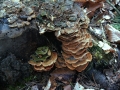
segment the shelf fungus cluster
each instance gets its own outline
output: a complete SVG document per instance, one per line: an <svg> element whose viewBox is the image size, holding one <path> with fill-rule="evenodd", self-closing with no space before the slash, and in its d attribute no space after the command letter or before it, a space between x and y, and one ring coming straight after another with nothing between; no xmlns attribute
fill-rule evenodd
<svg viewBox="0 0 120 90"><path fill-rule="evenodd" d="M34 67L34 70L39 72L44 71L48 71L53 67L55 62L56 62L57 58L57 53L56 52L52 52L49 48L50 47L44 46L42 47L38 47L36 51L35 50L35 54L31 55L31 60L27 62L30 64Z"/></svg>
<svg viewBox="0 0 120 90"><path fill-rule="evenodd" d="M31 25L31 20L36 17L35 13L33 9L31 7L27 6L18 0L18 2L15 1L17 0L8 0L4 1L1 5L0 3L0 17L2 21L3 19L3 27L1 27L1 31L4 37L6 34L6 37L13 38L14 38L21 35L25 30L25 28L28 28L26 27ZM5 24L4 22L5 20ZM2 38L2 35L1 36Z"/></svg>
<svg viewBox="0 0 120 90"><path fill-rule="evenodd" d="M78 70L76 71L80 72L86 68L88 64L92 59L92 55L87 50L88 47L92 47L91 37L90 34L88 34L85 28L80 28L72 27L74 28L69 28L62 30L61 34L58 38L58 40L62 42L62 55L65 61L67 67L72 70Z"/></svg>
<svg viewBox="0 0 120 90"><path fill-rule="evenodd" d="M47 31L55 31L55 35L58 39L58 40L62 42L62 58L58 58L57 62L55 64L57 68L67 67L72 70L76 70L79 72L83 71L87 66L88 64L92 59L92 55L87 50L88 47L92 47L91 35L88 32L87 34L87 30L89 22L89 18L87 17L87 13L85 9L81 8L80 7L79 5L71 0L45 0L40 7L39 11L40 13L38 17L40 21L39 24L38 23L39 29L39 33L42 34L46 32ZM41 22L41 20L42 20L44 21Z"/></svg>

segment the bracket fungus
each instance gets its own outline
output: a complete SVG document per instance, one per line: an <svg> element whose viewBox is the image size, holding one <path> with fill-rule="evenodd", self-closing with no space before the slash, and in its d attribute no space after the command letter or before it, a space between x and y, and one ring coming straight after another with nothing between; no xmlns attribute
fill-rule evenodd
<svg viewBox="0 0 120 90"><path fill-rule="evenodd" d="M14 38L21 35L26 29L24 28L34 28L39 29L39 33L42 34L48 31L53 31L55 32L55 36L59 39L58 40L62 42L62 60L59 59L57 60L57 53L56 52L52 52L48 49L46 47L41 47L36 50L35 54L31 55L31 59L32 58L29 62L29 64L33 65L34 69L37 71L47 71L51 69L56 61L56 59L57 61L56 65L56 67L62 68L63 67L67 67L72 70L76 70L80 72L85 69L85 68L92 59L92 55L87 51L87 48L92 46L91 37L91 35L87 33L87 30L89 22L89 18L87 17L87 13L85 9L81 8L78 3L73 2L75 1L69 0L48 0L40 1L38 11L36 14L35 10L31 7L27 6L18 0L17 2L12 2L15 0L11 0L7 1L4 1L2 5L1 3L0 10L0 18L6 18L7 20L7 25L6 27L2 27L2 31L1 29L2 35L0 32L0 37L3 36L4 37L5 35L10 38ZM35 20L36 17L37 21L33 22L31 22ZM60 62L63 61L63 63Z"/></svg>
<svg viewBox="0 0 120 90"><path fill-rule="evenodd" d="M58 58L57 62L55 64L57 68L67 67L72 70L76 70L79 72L80 72L86 68L88 64L92 59L92 56L87 50L88 47L92 47L91 35L87 32L87 30L89 22L89 18L87 17L87 13L85 9L79 7L78 3L74 3L74 1L70 0L45 0L40 6L38 18L43 21L38 23L39 31L40 34L42 34L48 31L53 31L55 32L55 36L59 39L58 40L62 42L62 54L63 60L62 58Z"/></svg>
<svg viewBox="0 0 120 90"><path fill-rule="evenodd" d="M31 7L27 6L18 0L19 1L9 0L9 1L7 0L5 1L1 4L0 5L0 18L4 19L5 18L7 23L5 24L3 24L3 26L1 30L1 34L0 37L5 37L5 36L10 38L14 38L20 36L26 29L24 28L27 28L31 26L31 23L32 19L36 18L35 12L34 11ZM32 27L34 26L33 24ZM4 26L5 25L7 26ZM36 29L36 26L35 27Z"/></svg>
<svg viewBox="0 0 120 90"><path fill-rule="evenodd" d="M68 30L64 29L63 32L65 32L61 34L58 38L58 41L59 39L62 43L62 55L65 61L67 67L72 70L78 70L76 71L80 72L86 68L88 64L92 59L92 56L87 50L88 47L92 47L91 37L90 34L87 33L86 29L81 29L77 28L73 27L75 28L71 28L72 32L71 30L71 34L70 32L70 28L66 29Z"/></svg>
<svg viewBox="0 0 120 90"><path fill-rule="evenodd" d="M50 52L52 51L48 48L50 47L44 46L42 47L38 47L36 51L35 50L35 54L31 55L31 58L33 58L29 61L27 62L30 64L35 68L33 69L39 72L44 71L48 71L53 67L55 62L56 62L57 58L57 53L55 52Z"/></svg>

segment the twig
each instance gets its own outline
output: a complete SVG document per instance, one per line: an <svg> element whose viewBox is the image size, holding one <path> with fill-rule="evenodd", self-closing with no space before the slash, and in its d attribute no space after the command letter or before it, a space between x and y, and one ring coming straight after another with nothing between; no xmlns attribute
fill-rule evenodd
<svg viewBox="0 0 120 90"><path fill-rule="evenodd" d="M100 26L102 31L102 34L103 38L101 38L106 40L105 29L103 28L103 24L101 22Z"/></svg>
<svg viewBox="0 0 120 90"><path fill-rule="evenodd" d="M97 84L94 77L93 73L92 72L92 77L95 85L97 86Z"/></svg>

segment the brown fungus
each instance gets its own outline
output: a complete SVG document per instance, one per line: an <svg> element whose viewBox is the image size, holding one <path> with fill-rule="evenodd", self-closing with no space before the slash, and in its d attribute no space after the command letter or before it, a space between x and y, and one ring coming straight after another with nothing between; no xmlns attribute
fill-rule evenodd
<svg viewBox="0 0 120 90"><path fill-rule="evenodd" d="M55 62L56 67L61 68L66 66L70 69L72 70L76 70L80 72L86 68L88 64L92 59L92 55L87 51L87 48L92 47L91 35L87 32L87 30L89 23L89 19L87 16L87 12L76 3L74 1L70 0L49 0L51 1L45 0L45 2L41 3L39 11L39 15L38 17L39 19L43 19L43 21L37 23L39 28L39 33L42 34L48 31L54 31L56 36L58 40L62 42L62 56L58 58L56 64Z"/></svg>
<svg viewBox="0 0 120 90"><path fill-rule="evenodd" d="M46 46L42 47L36 48L38 49L34 52L36 53L30 56L33 58L29 61L27 62L30 64L34 67L34 70L39 72L44 71L48 71L53 67L55 62L56 62L57 58L57 53L55 52L51 52L51 50L47 47Z"/></svg>
<svg viewBox="0 0 120 90"><path fill-rule="evenodd" d="M87 66L90 61L92 60L92 56L87 50L88 47L92 47L91 35L87 33L86 29L77 28L73 27L74 28L70 28L70 32L68 27L68 30L64 29L63 28L61 34L58 38L58 40L62 42L62 55L65 61L67 67L72 70L77 70L79 72L83 71ZM70 41L69 39L70 37ZM72 30L74 31L71 31ZM57 35L57 32L56 33Z"/></svg>
<svg viewBox="0 0 120 90"><path fill-rule="evenodd" d="M2 35L3 33L5 38L6 35L6 37L13 38L17 37L21 35L22 35L23 32L32 26L32 28L38 29L37 28L36 24L33 25L33 21L35 21L36 16L35 11L32 7L28 6L23 3L19 1L15 2L17 1L9 0L9 1L7 0L5 1L1 4L0 5L0 18L4 18L8 21L7 25L9 30L5 32L3 31L7 28L5 27L3 27L1 31L2 31ZM35 20L32 20L33 19Z"/></svg>

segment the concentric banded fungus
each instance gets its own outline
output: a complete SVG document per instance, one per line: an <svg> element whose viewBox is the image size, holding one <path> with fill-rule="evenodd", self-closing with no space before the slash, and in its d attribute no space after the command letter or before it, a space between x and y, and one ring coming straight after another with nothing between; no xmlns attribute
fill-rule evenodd
<svg viewBox="0 0 120 90"><path fill-rule="evenodd" d="M6 18L7 20L7 28L8 26L7 31L5 26L1 28L3 29L1 30L4 35L10 38L14 38L21 35L26 29L24 28L27 28L31 26L31 20L36 17L35 13L33 9L31 7L27 6L21 2L17 1L19 2L15 2L12 0L8 0L4 1L1 5L0 3L0 18ZM32 26L34 26L33 24ZM36 29L36 26L35 27Z"/></svg>
<svg viewBox="0 0 120 90"><path fill-rule="evenodd" d="M81 29L77 29L76 27L77 31L77 33L75 32L76 33L72 32L74 34L76 35L74 35L72 35L72 37L66 32L65 34L61 34L58 38L58 40L60 40L63 44L62 43L62 48L63 50L62 55L68 68L72 70L78 70L76 71L80 72L86 68L88 64L88 61L89 63L92 59L92 55L87 51L87 48L92 46L91 39L91 37L86 31L82 33L81 31L80 33ZM64 39L63 41L63 37L67 36L66 37L68 38L64 38ZM69 37L71 40L72 41L69 41ZM79 34L80 35L77 35L75 34ZM74 38L73 36L75 36Z"/></svg>
<svg viewBox="0 0 120 90"><path fill-rule="evenodd" d="M48 47L45 46L43 47L36 48L38 49L35 51L35 54L31 55L32 58L28 63L32 65L36 71L48 71L53 67L55 62L56 62L57 58L57 53L55 52L51 52Z"/></svg>
<svg viewBox="0 0 120 90"><path fill-rule="evenodd" d="M88 47L92 47L91 37L90 34L87 33L86 29L78 28L74 27L72 28L68 28L68 30L64 29L63 28L61 34L58 38L58 41L59 39L62 43L62 48L63 50L62 55L65 61L67 67L72 70L77 70L79 72L83 71L87 66L90 61L92 60L92 56L87 50ZM69 30L74 30L70 32Z"/></svg>
<svg viewBox="0 0 120 90"><path fill-rule="evenodd" d="M66 64L67 67L72 70L76 70L80 72L81 71L85 69L90 61L92 60L92 56L87 50L88 47L92 47L91 36L91 35L87 33L86 29L88 28L89 20L89 19L87 16L86 10L82 9L79 5L72 0L45 0L45 2L44 2L40 5L39 14L38 18L43 21L38 23L39 31L40 34L42 34L46 32L47 31L55 31L55 34L58 39L58 40L62 42L62 54L63 58L61 61L60 58L59 57L56 63L56 67L60 68L66 66L63 64ZM62 60L64 62L66 63L62 63L61 63Z"/></svg>

